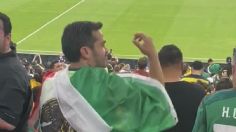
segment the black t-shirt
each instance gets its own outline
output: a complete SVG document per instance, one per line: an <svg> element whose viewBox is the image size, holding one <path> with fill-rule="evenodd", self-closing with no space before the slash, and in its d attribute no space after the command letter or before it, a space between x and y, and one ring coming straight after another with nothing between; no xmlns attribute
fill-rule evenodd
<svg viewBox="0 0 236 132"><path fill-rule="evenodd" d="M198 106L199 106L202 99L205 95L205 92L203 88L199 85L197 85L182 81L177 82L165 83L165 87L171 99L175 109L177 113L178 118L178 122L176 126L166 131L167 132L191 132L194 124L197 112Z"/></svg>
<svg viewBox="0 0 236 132"><path fill-rule="evenodd" d="M13 131L20 132L25 131L27 126L27 120L31 107L31 93L29 85L28 77L25 70L21 64L16 56L16 55L15 51L12 51L6 54L0 54L0 118L9 123L15 126L17 128Z"/></svg>

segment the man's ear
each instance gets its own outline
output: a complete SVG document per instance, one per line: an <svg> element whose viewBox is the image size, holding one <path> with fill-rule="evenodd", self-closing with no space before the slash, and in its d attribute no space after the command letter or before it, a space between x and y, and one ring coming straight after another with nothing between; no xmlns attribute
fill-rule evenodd
<svg viewBox="0 0 236 132"><path fill-rule="evenodd" d="M89 59L91 54L91 49L87 47L81 47L80 51L81 57L81 58L85 59Z"/></svg>

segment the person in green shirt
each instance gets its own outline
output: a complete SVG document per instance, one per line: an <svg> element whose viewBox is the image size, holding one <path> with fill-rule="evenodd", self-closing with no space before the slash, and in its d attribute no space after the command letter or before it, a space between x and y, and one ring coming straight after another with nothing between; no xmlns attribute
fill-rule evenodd
<svg viewBox="0 0 236 132"><path fill-rule="evenodd" d="M234 88L226 90L223 90L210 95L206 96L201 103L201 104L198 109L198 113L197 116L193 130L193 132L236 132L236 102L235 104L236 98L236 88L235 90L236 82L236 49L234 49L234 53L233 72L233 84Z"/></svg>

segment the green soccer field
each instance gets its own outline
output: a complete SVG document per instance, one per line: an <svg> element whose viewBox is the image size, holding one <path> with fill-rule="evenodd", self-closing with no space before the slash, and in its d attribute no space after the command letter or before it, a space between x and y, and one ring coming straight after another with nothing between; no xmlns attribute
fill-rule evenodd
<svg viewBox="0 0 236 132"><path fill-rule="evenodd" d="M60 38L65 25L74 21L83 20L101 21L104 25L103 30L104 36L107 41L107 47L113 49L113 54L119 57L128 58L136 58L140 56L139 51L132 45L131 41L132 37L135 32L144 32L152 36L158 49L163 45L172 43L178 45L184 53L185 60L191 59L192 60L198 59L205 60L210 57L217 59L222 59L232 55L232 50L236 45L236 0L147 0L0 0L0 11L8 14L11 18L13 25L13 41L18 43L18 51L22 52L39 53L52 54L61 52L60 45Z"/></svg>

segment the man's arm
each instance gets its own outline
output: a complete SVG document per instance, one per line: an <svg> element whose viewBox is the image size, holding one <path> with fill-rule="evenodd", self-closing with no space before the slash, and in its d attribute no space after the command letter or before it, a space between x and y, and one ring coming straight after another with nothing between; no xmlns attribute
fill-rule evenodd
<svg viewBox="0 0 236 132"><path fill-rule="evenodd" d="M12 125L8 123L0 118L0 129L6 130L10 131L15 129L15 126Z"/></svg>
<svg viewBox="0 0 236 132"><path fill-rule="evenodd" d="M150 77L159 81L163 84L164 84L164 79L162 70L160 64L158 55L154 45L151 38L142 33L137 33L134 35L133 42L139 49L142 53L148 57L150 65Z"/></svg>
<svg viewBox="0 0 236 132"><path fill-rule="evenodd" d="M7 78L4 85L1 87L0 98L0 129L13 130L21 120L20 121L20 116L22 115L24 103L26 102L25 95L26 97L26 89L24 89L22 84L21 80L16 79L16 77L12 78Z"/></svg>

